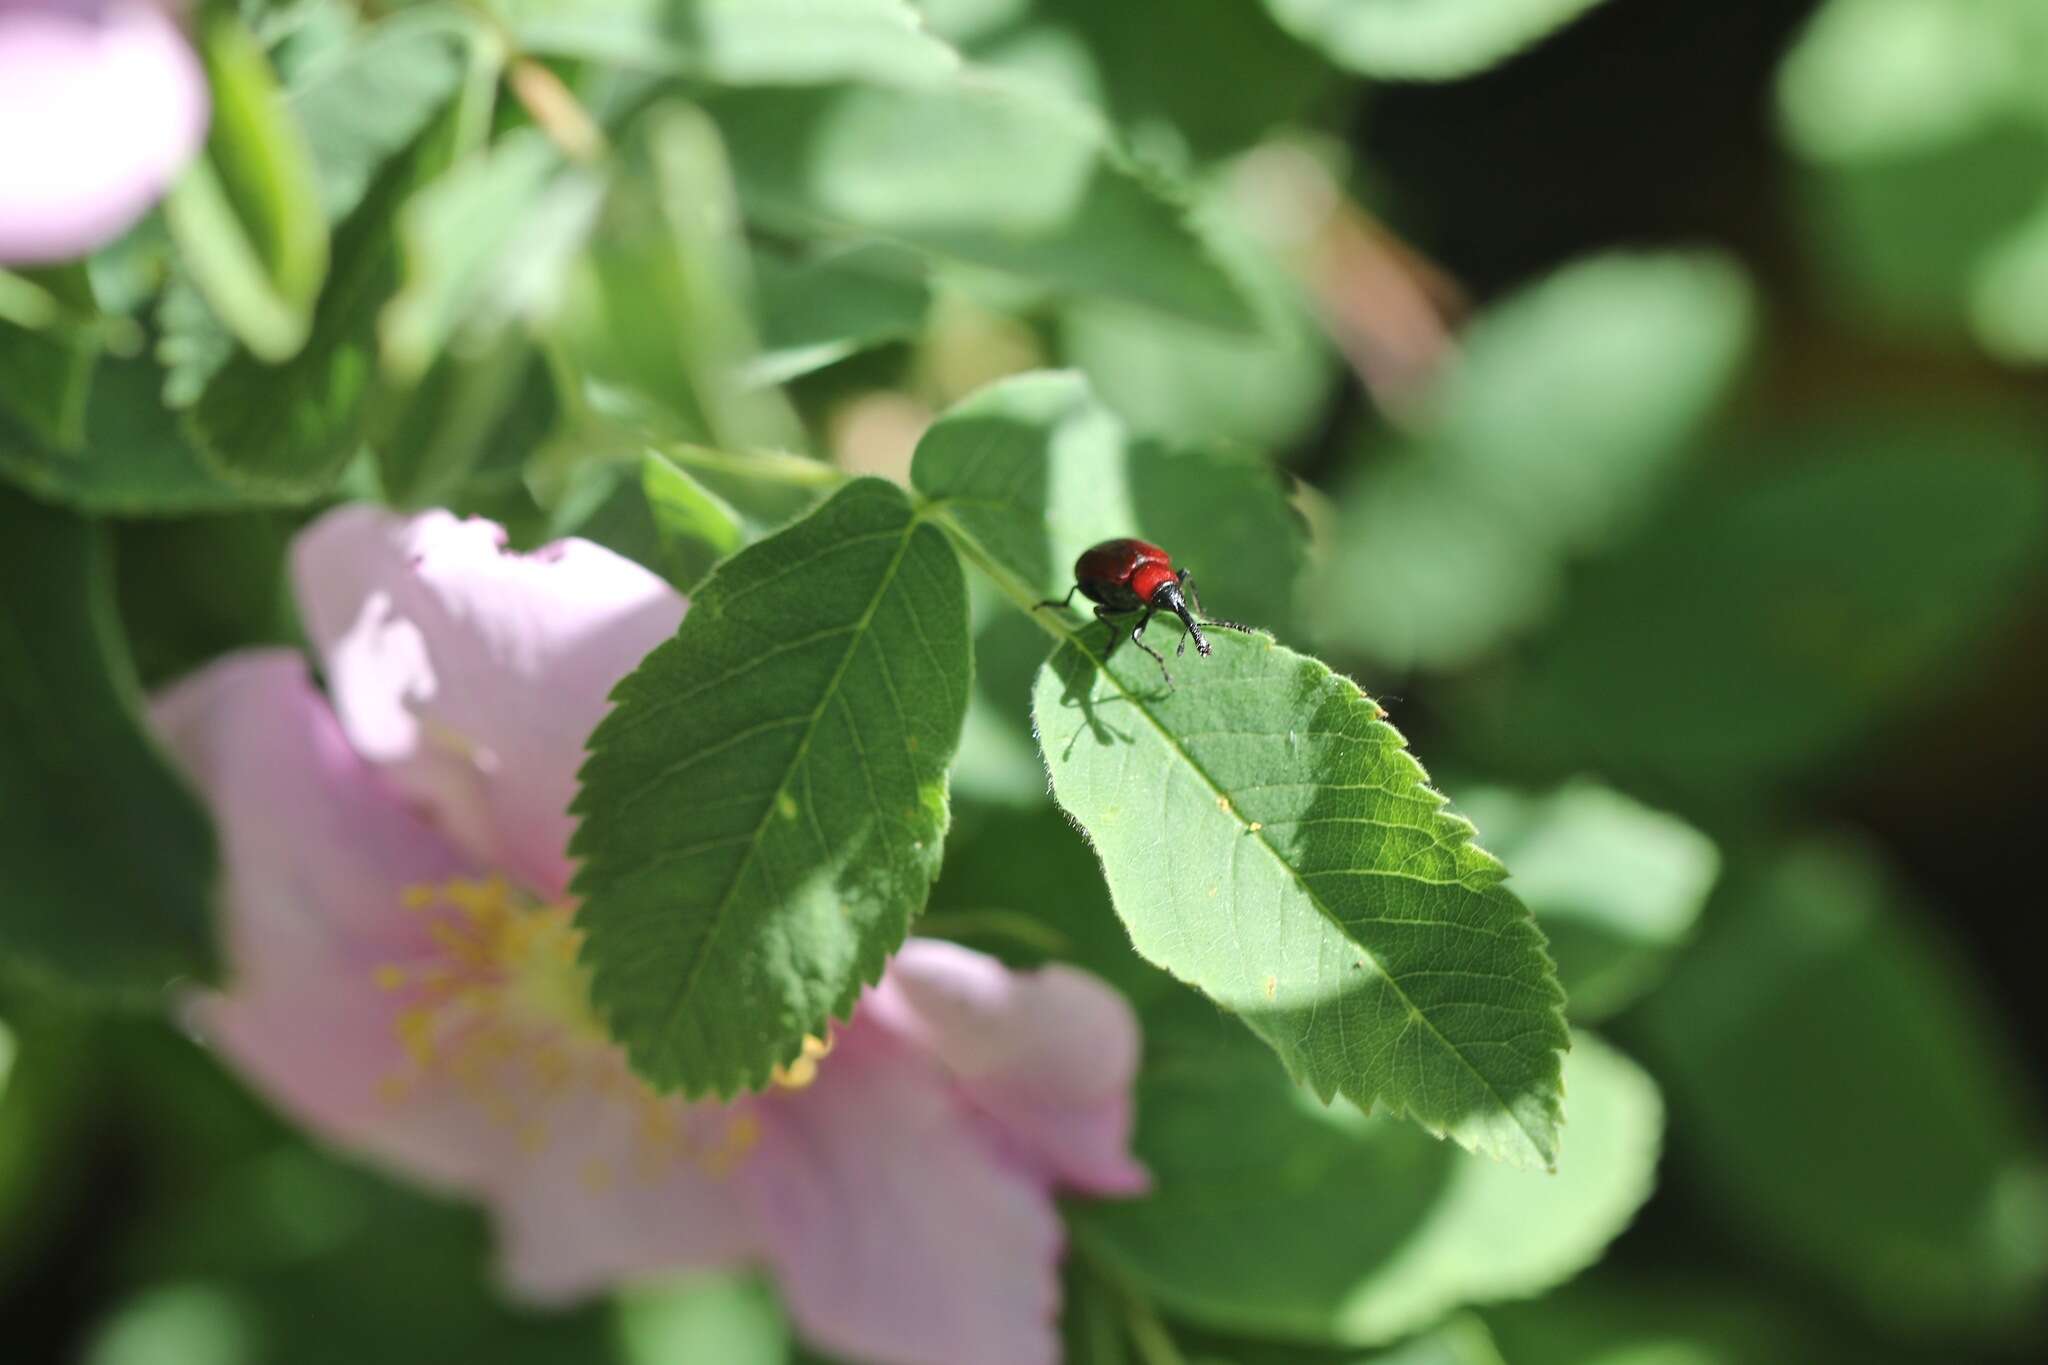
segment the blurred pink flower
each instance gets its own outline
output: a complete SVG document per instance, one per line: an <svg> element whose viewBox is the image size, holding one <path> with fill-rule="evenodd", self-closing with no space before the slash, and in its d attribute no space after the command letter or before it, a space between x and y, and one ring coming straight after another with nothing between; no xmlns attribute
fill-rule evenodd
<svg viewBox="0 0 2048 1365"><path fill-rule="evenodd" d="M157 200L202 143L210 104L205 79L191 47L163 6L148 0L0 0L0 265L60 261L84 255L120 234Z"/></svg>
<svg viewBox="0 0 2048 1365"><path fill-rule="evenodd" d="M1049 1194L1055 1185L1104 1194L1137 1192L1147 1178L1126 1152L1138 1036L1129 1007L1094 978L1061 966L1021 974L954 944L912 939L829 1042L816 1039L768 1092L721 1105L658 1097L635 1078L592 1015L576 949L565 814L582 748L614 682L678 625L685 604L661 579L591 543L567 540L530 555L506 553L498 527L437 512L406 520L360 505L331 512L297 540L294 570L305 622L324 662L332 705L293 651L251 651L217 662L156 701L157 726L210 802L223 839L230 987L197 1005L199 1028L255 1084L316 1132L410 1174L479 1197L495 1214L506 1282L532 1300L566 1300L635 1276L754 1261L772 1269L801 1331L829 1349L901 1365L1030 1365L1054 1360L1061 1227Z"/></svg>

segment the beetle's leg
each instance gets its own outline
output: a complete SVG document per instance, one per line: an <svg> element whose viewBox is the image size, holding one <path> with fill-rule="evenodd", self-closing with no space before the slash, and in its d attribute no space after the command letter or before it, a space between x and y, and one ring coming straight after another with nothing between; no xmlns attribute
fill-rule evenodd
<svg viewBox="0 0 2048 1365"><path fill-rule="evenodd" d="M1105 625L1107 632L1107 642L1103 658L1106 663L1122 639L1121 633L1113 617L1121 614L1106 606L1098 605L1095 609L1095 617Z"/></svg>
<svg viewBox="0 0 2048 1365"><path fill-rule="evenodd" d="M1131 641L1157 661L1161 668L1164 679L1170 686L1171 678L1164 657L1143 641L1142 635L1154 614L1154 610L1148 607L1141 618L1132 629L1130 635Z"/></svg>
<svg viewBox="0 0 2048 1365"><path fill-rule="evenodd" d="M1078 583L1061 599L1046 599L1035 604L1033 610L1049 607L1057 607L1064 608L1069 605L1074 594L1080 589Z"/></svg>

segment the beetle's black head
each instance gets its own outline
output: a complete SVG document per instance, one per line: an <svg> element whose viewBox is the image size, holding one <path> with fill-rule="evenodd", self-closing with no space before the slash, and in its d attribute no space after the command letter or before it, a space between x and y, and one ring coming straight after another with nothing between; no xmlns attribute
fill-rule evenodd
<svg viewBox="0 0 2048 1365"><path fill-rule="evenodd" d="M1201 630L1201 626L1190 609L1178 581L1167 581L1155 592L1150 605L1159 610L1172 612L1183 622L1186 633L1176 651L1176 657L1183 653L1189 636L1193 638L1199 654L1206 657L1211 653L1211 646Z"/></svg>

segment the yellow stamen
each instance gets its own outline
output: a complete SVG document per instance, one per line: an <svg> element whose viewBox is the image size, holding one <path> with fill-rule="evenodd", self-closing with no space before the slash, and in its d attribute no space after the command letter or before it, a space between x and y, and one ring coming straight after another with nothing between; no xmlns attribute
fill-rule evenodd
<svg viewBox="0 0 2048 1365"><path fill-rule="evenodd" d="M399 1040L416 1063L422 1066L428 1065L434 1059L434 1032L435 1016L428 1010L415 1008L401 1011L396 1017L395 1026Z"/></svg>
<svg viewBox="0 0 2048 1365"><path fill-rule="evenodd" d="M682 1162L719 1176L733 1169L760 1141L759 1123L748 1114L719 1115L657 1095L633 1074L590 1007L587 970L577 961L582 937L570 907L526 900L505 878L494 876L403 888L402 904L425 915L424 932L434 948L423 958L381 963L370 968L376 987L397 997L392 1026L408 1063L378 1084L379 1101L395 1106L412 1102L432 1085L473 1105L531 1155L548 1147L556 1123L578 1124L578 1115L553 1111L568 1105L633 1105L635 1124L626 1149L589 1159L580 1172L584 1187L596 1194L614 1186L622 1169L653 1182L666 1178ZM806 1038L795 1060L775 1072L778 1083L795 1088L812 1083L832 1044L828 1038Z"/></svg>
<svg viewBox="0 0 2048 1365"><path fill-rule="evenodd" d="M761 1136L759 1122L752 1114L743 1112L732 1117L719 1145L704 1152L699 1158L698 1164L705 1173L720 1178L725 1176L758 1145Z"/></svg>

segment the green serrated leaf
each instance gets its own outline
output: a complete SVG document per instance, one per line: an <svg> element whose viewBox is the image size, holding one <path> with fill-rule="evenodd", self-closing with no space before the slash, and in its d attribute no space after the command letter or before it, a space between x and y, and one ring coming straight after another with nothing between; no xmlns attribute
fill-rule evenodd
<svg viewBox="0 0 2048 1365"><path fill-rule="evenodd" d="M145 736L138 713L141 701L115 616L106 543L90 523L0 488L0 812L0 866L6 867L6 895L0 899L0 953L12 963L97 993L149 1001L175 975L210 977L215 966L211 905L216 854L206 814Z"/></svg>
<svg viewBox="0 0 2048 1365"><path fill-rule="evenodd" d="M318 171L322 206L330 221L344 220L368 192L380 167L407 148L448 101L464 73L466 52L483 40L461 10L430 4L397 13L364 28L289 79L290 104L304 130Z"/></svg>
<svg viewBox="0 0 2048 1365"><path fill-rule="evenodd" d="M506 24L520 50L538 54L589 59L612 67L733 85L793 85L836 80L918 83L943 78L958 68L960 58L923 28L917 9L901 0L489 0L487 9Z"/></svg>
<svg viewBox="0 0 2048 1365"><path fill-rule="evenodd" d="M1506 869L1472 842L1472 826L1449 812L1381 710L1349 680L1268 640L1218 634L1211 657L1186 664L1168 689L1154 660L1124 649L1107 666L1077 638L1060 647L1039 675L1032 712L1056 797L1095 843L1115 902L1140 952L1242 1017L1325 1102L1340 1094L1366 1109L1381 1105L1469 1148L1520 1165L1551 1165L1560 1117L1559 1052L1568 1045L1556 976L1530 914L1501 883Z"/></svg>
<svg viewBox="0 0 2048 1365"><path fill-rule="evenodd" d="M919 441L912 468L912 483L1038 598L1060 598L1072 587L1071 567L1078 554L1102 539L1131 534L1136 524L1120 426L1094 399L1084 379L1070 372L1023 375L988 387L951 408Z"/></svg>
<svg viewBox="0 0 2048 1365"><path fill-rule="evenodd" d="M181 515L279 499L226 481L194 448L177 422L166 420L159 399L164 373L146 359L101 361L94 378L95 400L86 407L84 443L76 451L58 448L0 410L0 473L41 496L95 514L135 517Z"/></svg>
<svg viewBox="0 0 2048 1365"><path fill-rule="evenodd" d="M1218 1330L1316 1343L1372 1345L1393 1341L1436 1320L1456 1305L1534 1294L1568 1278L1596 1258L1649 1195L1658 1158L1662 1110L1655 1084L1637 1066L1589 1035L1577 1034L1564 1073L1573 1102L1571 1141L1554 1174L1515 1170L1467 1156L1387 1117L1368 1117L1346 1107L1323 1109L1273 1068L1262 1050L1196 1000L1147 1014L1148 1063L1138 1086L1136 1151L1154 1175L1154 1191L1144 1200L1078 1203L1068 1211L1078 1245L1178 1317Z"/></svg>
<svg viewBox="0 0 2048 1365"><path fill-rule="evenodd" d="M212 122L204 155L192 163L165 201L167 219L187 267L216 314L253 353L273 362L288 358L303 344L328 267L329 243L317 172L305 134L279 86L260 43L226 4L210 6L202 18L199 46L213 96Z"/></svg>
<svg viewBox="0 0 2048 1365"><path fill-rule="evenodd" d="M944 534L915 516L902 490L877 479L852 481L803 521L724 562L698 593L680 631L617 687L614 709L594 732L574 811L582 818L571 851L584 861L576 881L594 1000L641 1074L664 1088L724 1096L763 1084L833 1017L842 1018L903 938L937 871L947 818L944 775L959 733L971 675L964 581Z"/></svg>
<svg viewBox="0 0 2048 1365"><path fill-rule="evenodd" d="M1494 788L1460 790L1456 805L1487 834L1489 847L1512 869L1511 885L1531 909L1545 933L1575 1020L1588 1023L1618 1012L1646 992L1662 976L1689 935L1719 872L1720 858L1714 842L1679 818L1648 808L1611 789L1581 779L1539 795Z"/></svg>
<svg viewBox="0 0 2048 1365"><path fill-rule="evenodd" d="M1324 52L1334 63L1361 74L1392 80L1448 80L1474 74L1502 61L1576 19L1600 0L1265 0L1268 8L1283 27Z"/></svg>
<svg viewBox="0 0 2048 1365"><path fill-rule="evenodd" d="M1193 222L1187 194L1120 153L1098 117L1035 85L973 70L943 83L910 89L845 86L729 92L707 103L723 130L748 216L766 229L802 236L829 234L889 239L937 256L1013 273L1067 293L1110 295L1217 327L1248 332L1261 324L1229 272Z"/></svg>

